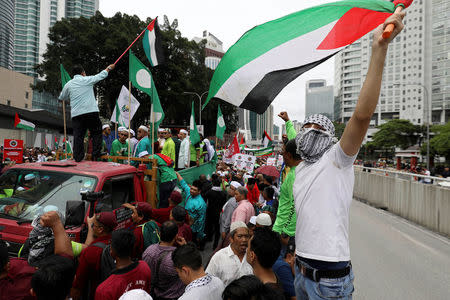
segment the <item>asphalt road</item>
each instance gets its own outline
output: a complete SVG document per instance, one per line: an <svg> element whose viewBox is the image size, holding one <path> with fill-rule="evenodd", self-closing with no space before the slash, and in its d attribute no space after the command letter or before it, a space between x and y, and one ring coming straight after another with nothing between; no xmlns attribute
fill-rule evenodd
<svg viewBox="0 0 450 300"><path fill-rule="evenodd" d="M369 206L357 201L353 201L350 214L350 240L351 254L355 277L355 288L354 299L407 299L411 300L418 299L450 299L450 240L387 212Z"/></svg>

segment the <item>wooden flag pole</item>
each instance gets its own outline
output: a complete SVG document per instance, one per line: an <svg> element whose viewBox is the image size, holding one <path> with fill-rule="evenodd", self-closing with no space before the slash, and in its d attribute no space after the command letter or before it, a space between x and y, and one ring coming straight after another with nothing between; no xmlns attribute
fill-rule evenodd
<svg viewBox="0 0 450 300"><path fill-rule="evenodd" d="M63 117L64 121L63 119L64 129L64 139L65 143L64 148L64 153L67 153L67 143L66 126L66 121L65 104L65 100L62 101L63 109Z"/></svg>
<svg viewBox="0 0 450 300"><path fill-rule="evenodd" d="M131 123L131 81L129 81L129 104L128 108L129 112L129 116L128 137L128 162L129 166L131 162L130 159L130 155L131 139L130 137L131 133L130 129Z"/></svg>
<svg viewBox="0 0 450 300"><path fill-rule="evenodd" d="M151 127L152 133L152 142L151 140L152 146L152 158L154 158L155 149L154 148L155 143L154 142L154 136L155 132L154 128L155 122L155 115L153 101L151 107L152 129ZM153 99L150 100L154 101L153 100Z"/></svg>
<svg viewBox="0 0 450 300"><path fill-rule="evenodd" d="M114 132L115 136L115 139L119 138L118 137L118 132L117 134L118 125L117 127L118 122L117 124L118 120L116 120L117 122L115 124L115 134Z"/></svg>

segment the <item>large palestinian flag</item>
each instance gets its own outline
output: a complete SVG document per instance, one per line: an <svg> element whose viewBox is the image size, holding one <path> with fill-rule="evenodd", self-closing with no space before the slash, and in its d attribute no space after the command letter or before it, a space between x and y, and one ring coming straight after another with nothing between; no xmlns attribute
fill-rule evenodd
<svg viewBox="0 0 450 300"><path fill-rule="evenodd" d="M384 22L395 10L395 4L385 0L345 0L309 8L257 26L246 32L225 54L214 73L205 106L211 98L218 98L237 106L262 114L282 89L300 75L330 58L346 46L357 40ZM409 0L396 0L403 6L407 6L413 1Z"/></svg>

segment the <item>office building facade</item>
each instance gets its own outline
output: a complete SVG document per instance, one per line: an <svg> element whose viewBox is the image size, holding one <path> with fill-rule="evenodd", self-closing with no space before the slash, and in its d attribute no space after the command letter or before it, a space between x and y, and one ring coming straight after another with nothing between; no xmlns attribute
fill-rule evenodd
<svg viewBox="0 0 450 300"><path fill-rule="evenodd" d="M263 114L258 114L252 111L246 110L247 109L238 108L239 124L240 131L245 133L246 142L250 145L257 145L259 146L262 142L262 138L265 130L273 140L274 128L274 124L273 120L274 116L274 112L273 105L270 105L267 109Z"/></svg>
<svg viewBox="0 0 450 300"><path fill-rule="evenodd" d="M196 43L200 43L201 41L206 40L205 49L205 65L212 70L216 69L222 57L224 56L225 52L223 49L223 43L219 39L209 32L205 30L202 37L195 37L193 39Z"/></svg>
<svg viewBox="0 0 450 300"><path fill-rule="evenodd" d="M305 95L305 117L315 114L321 114L326 116L332 120L334 113L334 95L333 86L327 86L325 80L320 79L316 80L310 80L306 82Z"/></svg>
<svg viewBox="0 0 450 300"><path fill-rule="evenodd" d="M8 69L12 69L14 60L14 22L15 0L0 0L0 4L1 8L0 13L0 67Z"/></svg>

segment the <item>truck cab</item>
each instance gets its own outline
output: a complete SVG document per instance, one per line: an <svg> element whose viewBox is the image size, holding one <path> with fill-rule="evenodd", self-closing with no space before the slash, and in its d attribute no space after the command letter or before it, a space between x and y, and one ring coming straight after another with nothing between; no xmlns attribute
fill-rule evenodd
<svg viewBox="0 0 450 300"><path fill-rule="evenodd" d="M5 170L0 176L0 238L9 242L11 254L15 254L27 238L32 228L31 223L35 217L48 211L59 211L66 219L66 230L71 240L83 243L87 231L86 224L86 217L97 211L114 211L120 227L126 227L131 225L131 211L123 207L122 203L146 201L146 194L144 180L144 173L132 166L110 162L101 162L83 161L78 163L70 160L62 161L20 164ZM85 195L97 195L97 199L91 200Z"/></svg>

